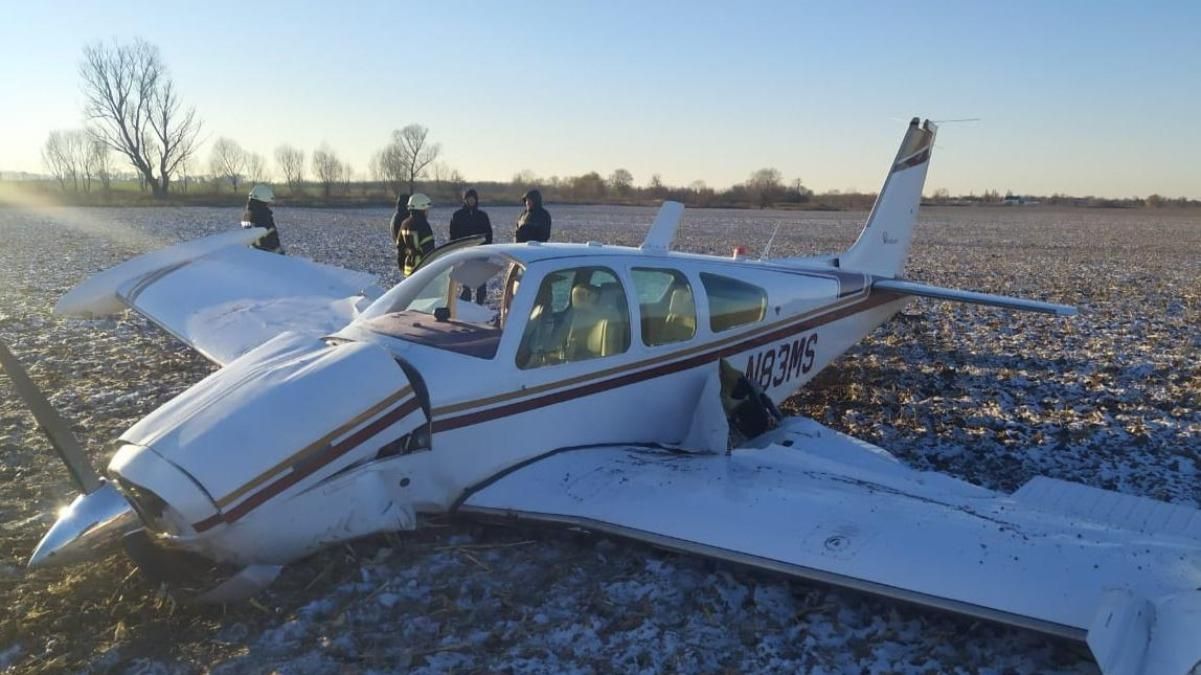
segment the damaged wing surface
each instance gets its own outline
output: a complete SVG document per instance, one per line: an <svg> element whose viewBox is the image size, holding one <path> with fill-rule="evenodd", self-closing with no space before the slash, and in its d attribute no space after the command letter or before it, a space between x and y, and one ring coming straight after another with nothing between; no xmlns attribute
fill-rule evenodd
<svg viewBox="0 0 1201 675"><path fill-rule="evenodd" d="M708 556L1090 642L1105 672L1176 672L1155 667L1158 658L1169 656L1176 664L1201 660L1201 641L1177 639L1196 629L1201 619L1177 608L1201 609L1201 542L1198 538L1201 511L1039 478L1012 496L995 492L943 475L911 469L884 451L805 419L792 418L765 437L771 443L758 449L735 449L731 455L684 453L637 447L585 448L556 452L475 489L461 502L461 513L565 524L645 541L665 548ZM1111 617L1149 615L1159 620L1141 622L1144 630L1110 631ZM1153 518L1155 535L1124 515L1128 510Z"/></svg>
<svg viewBox="0 0 1201 675"><path fill-rule="evenodd" d="M62 297L54 309L58 315L91 317L115 314L128 306L216 363L223 365L284 331L314 336L332 334L354 319L360 309L381 293L373 275L317 263L307 259L270 253L245 247L263 233L257 228L220 234L143 255L89 278Z"/></svg>

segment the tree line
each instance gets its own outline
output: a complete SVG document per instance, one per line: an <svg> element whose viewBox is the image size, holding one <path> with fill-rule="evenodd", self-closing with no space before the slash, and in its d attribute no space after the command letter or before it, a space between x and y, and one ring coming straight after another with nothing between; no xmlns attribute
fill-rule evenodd
<svg viewBox="0 0 1201 675"><path fill-rule="evenodd" d="M439 161L442 146L431 139L428 128L414 123L393 131L360 175L326 143L313 150L306 161L306 151L286 143L274 149L272 167L267 158L222 135L210 147L206 174L197 167L202 123L194 107L185 106L156 46L137 38L129 43L97 43L84 48L79 70L84 100L84 128L51 131L43 145L42 161L61 191L87 195L97 191L108 196L115 180L134 178L139 189L161 200L171 194L203 192L218 194L227 186L237 193L247 183L281 180L292 197L303 200L314 187L325 200L384 201L422 189L436 199L452 199L467 184L461 172ZM538 186L548 201L638 204L670 199L701 207L779 207L845 209L870 208L876 194L833 190L817 195L797 178L787 181L779 170L767 166L752 173L745 181L718 191L699 180L684 186L667 186L656 173L639 187L630 171L619 167L606 176L594 171L575 176L540 177L527 169L516 173L509 182L479 182L485 200L516 203L525 190ZM1198 201L1152 195L1147 198L1108 199L1056 195L1034 199L1026 197L1016 201L1093 206L1164 206L1198 205ZM1004 198L994 191L952 198L945 189L933 192L929 202L960 205L1014 202L1010 193ZM125 159L126 171L118 171L114 158Z"/></svg>

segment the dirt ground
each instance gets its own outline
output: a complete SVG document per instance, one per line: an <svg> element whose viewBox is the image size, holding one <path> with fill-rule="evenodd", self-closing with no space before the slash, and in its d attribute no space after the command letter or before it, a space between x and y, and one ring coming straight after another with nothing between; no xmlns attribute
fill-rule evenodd
<svg viewBox="0 0 1201 675"><path fill-rule="evenodd" d="M248 603L218 607L186 604L147 580L120 554L68 569L29 572L23 565L60 507L73 497L69 478L5 378L0 377L0 605L0 672L441 672L775 671L1090 672L1096 668L1080 645L580 533L437 521L421 532L371 538L328 550L290 566L274 586ZM1066 319L920 300L837 362L784 408L889 449L906 462L1009 492L1039 474L1197 507L1201 502L1201 212L1173 210L1010 208L924 208L907 276L936 284L1079 305L1080 316ZM237 226L236 208L56 209L0 208L0 334L75 429L98 468L105 464L121 431L213 370L209 363L135 315L88 321L59 319L50 313L56 298L87 276L144 251ZM853 241L865 214L694 210L683 224L677 248L725 255L735 243L759 252L779 224L773 256L833 252ZM396 282L384 210L280 210L276 213L288 253L379 274L384 286ZM654 211L619 207L553 208L558 240L638 244ZM500 231L516 214L500 207L491 214ZM449 212L435 209L432 220L442 241Z"/></svg>

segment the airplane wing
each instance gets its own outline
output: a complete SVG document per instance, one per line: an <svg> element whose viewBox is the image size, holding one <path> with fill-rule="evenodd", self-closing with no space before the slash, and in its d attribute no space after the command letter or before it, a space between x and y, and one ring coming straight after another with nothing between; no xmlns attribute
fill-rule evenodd
<svg viewBox="0 0 1201 675"><path fill-rule="evenodd" d="M914 296L992 306L1015 310L1048 313L1063 316L1074 316L1077 312L1076 307L1020 298L941 287L899 279L875 279L872 283L873 290L887 291Z"/></svg>
<svg viewBox="0 0 1201 675"><path fill-rule="evenodd" d="M1045 478L1036 479L1009 496L939 474L910 469L886 452L803 418L791 418L767 436L768 445L722 453L684 453L645 447L597 447L557 451L479 486L462 498L458 512L483 517L555 523L631 538L669 549L711 557L1077 639L1087 638L1104 670L1122 673L1119 663L1149 663L1153 653L1192 664L1201 659L1201 643L1187 636L1179 645L1171 635L1193 636L1201 617L1201 593L1195 592L1201 572L1201 511ZM1164 627L1192 611L1186 630Z"/></svg>
<svg viewBox="0 0 1201 675"><path fill-rule="evenodd" d="M221 366L282 332L291 331L309 335L328 335L347 325L368 302L381 294L373 275L322 264L302 258L269 253L246 247L263 233L259 227L219 234L145 254L91 277L64 295L55 306L55 314L85 318L115 314L129 307Z"/></svg>

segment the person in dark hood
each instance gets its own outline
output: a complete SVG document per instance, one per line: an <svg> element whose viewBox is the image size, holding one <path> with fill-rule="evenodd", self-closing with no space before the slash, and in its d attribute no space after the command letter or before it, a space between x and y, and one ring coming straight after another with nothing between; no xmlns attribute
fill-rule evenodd
<svg viewBox="0 0 1201 675"><path fill-rule="evenodd" d="M549 240L552 223L550 214L542 205L542 197L540 191L533 189L524 194L522 198L526 209L519 215L516 225L515 241L519 243L530 241L536 241L545 242Z"/></svg>
<svg viewBox="0 0 1201 675"><path fill-rule="evenodd" d="M403 251L400 244L400 233L401 227L405 219L409 217L408 202L410 195L407 193L403 193L398 196L396 203L396 209L391 218L390 225L392 240L396 246L397 254L397 261L398 269L403 269Z"/></svg>
<svg viewBox="0 0 1201 675"><path fill-rule="evenodd" d="M407 202L409 216L401 223L396 242L402 273L407 277L420 265L422 260L435 249L435 239L426 215L432 204L428 196L421 193L414 193Z"/></svg>
<svg viewBox="0 0 1201 675"><path fill-rule="evenodd" d="M254 243L252 247L265 251L284 254L274 219L269 204L273 203L274 197L272 188L267 185L255 185L249 194L247 204L242 216L242 228L261 227L266 229L267 233Z"/></svg>
<svg viewBox="0 0 1201 675"><path fill-rule="evenodd" d="M465 237L483 235L485 239L484 244L491 244L493 239L492 228L488 214L478 208L478 192L474 189L467 189L463 195L463 207L453 213L449 226L449 237L451 241ZM483 305L487 286L482 285L475 289L475 303ZM471 301L472 297L471 287L463 286L460 298L466 301Z"/></svg>

